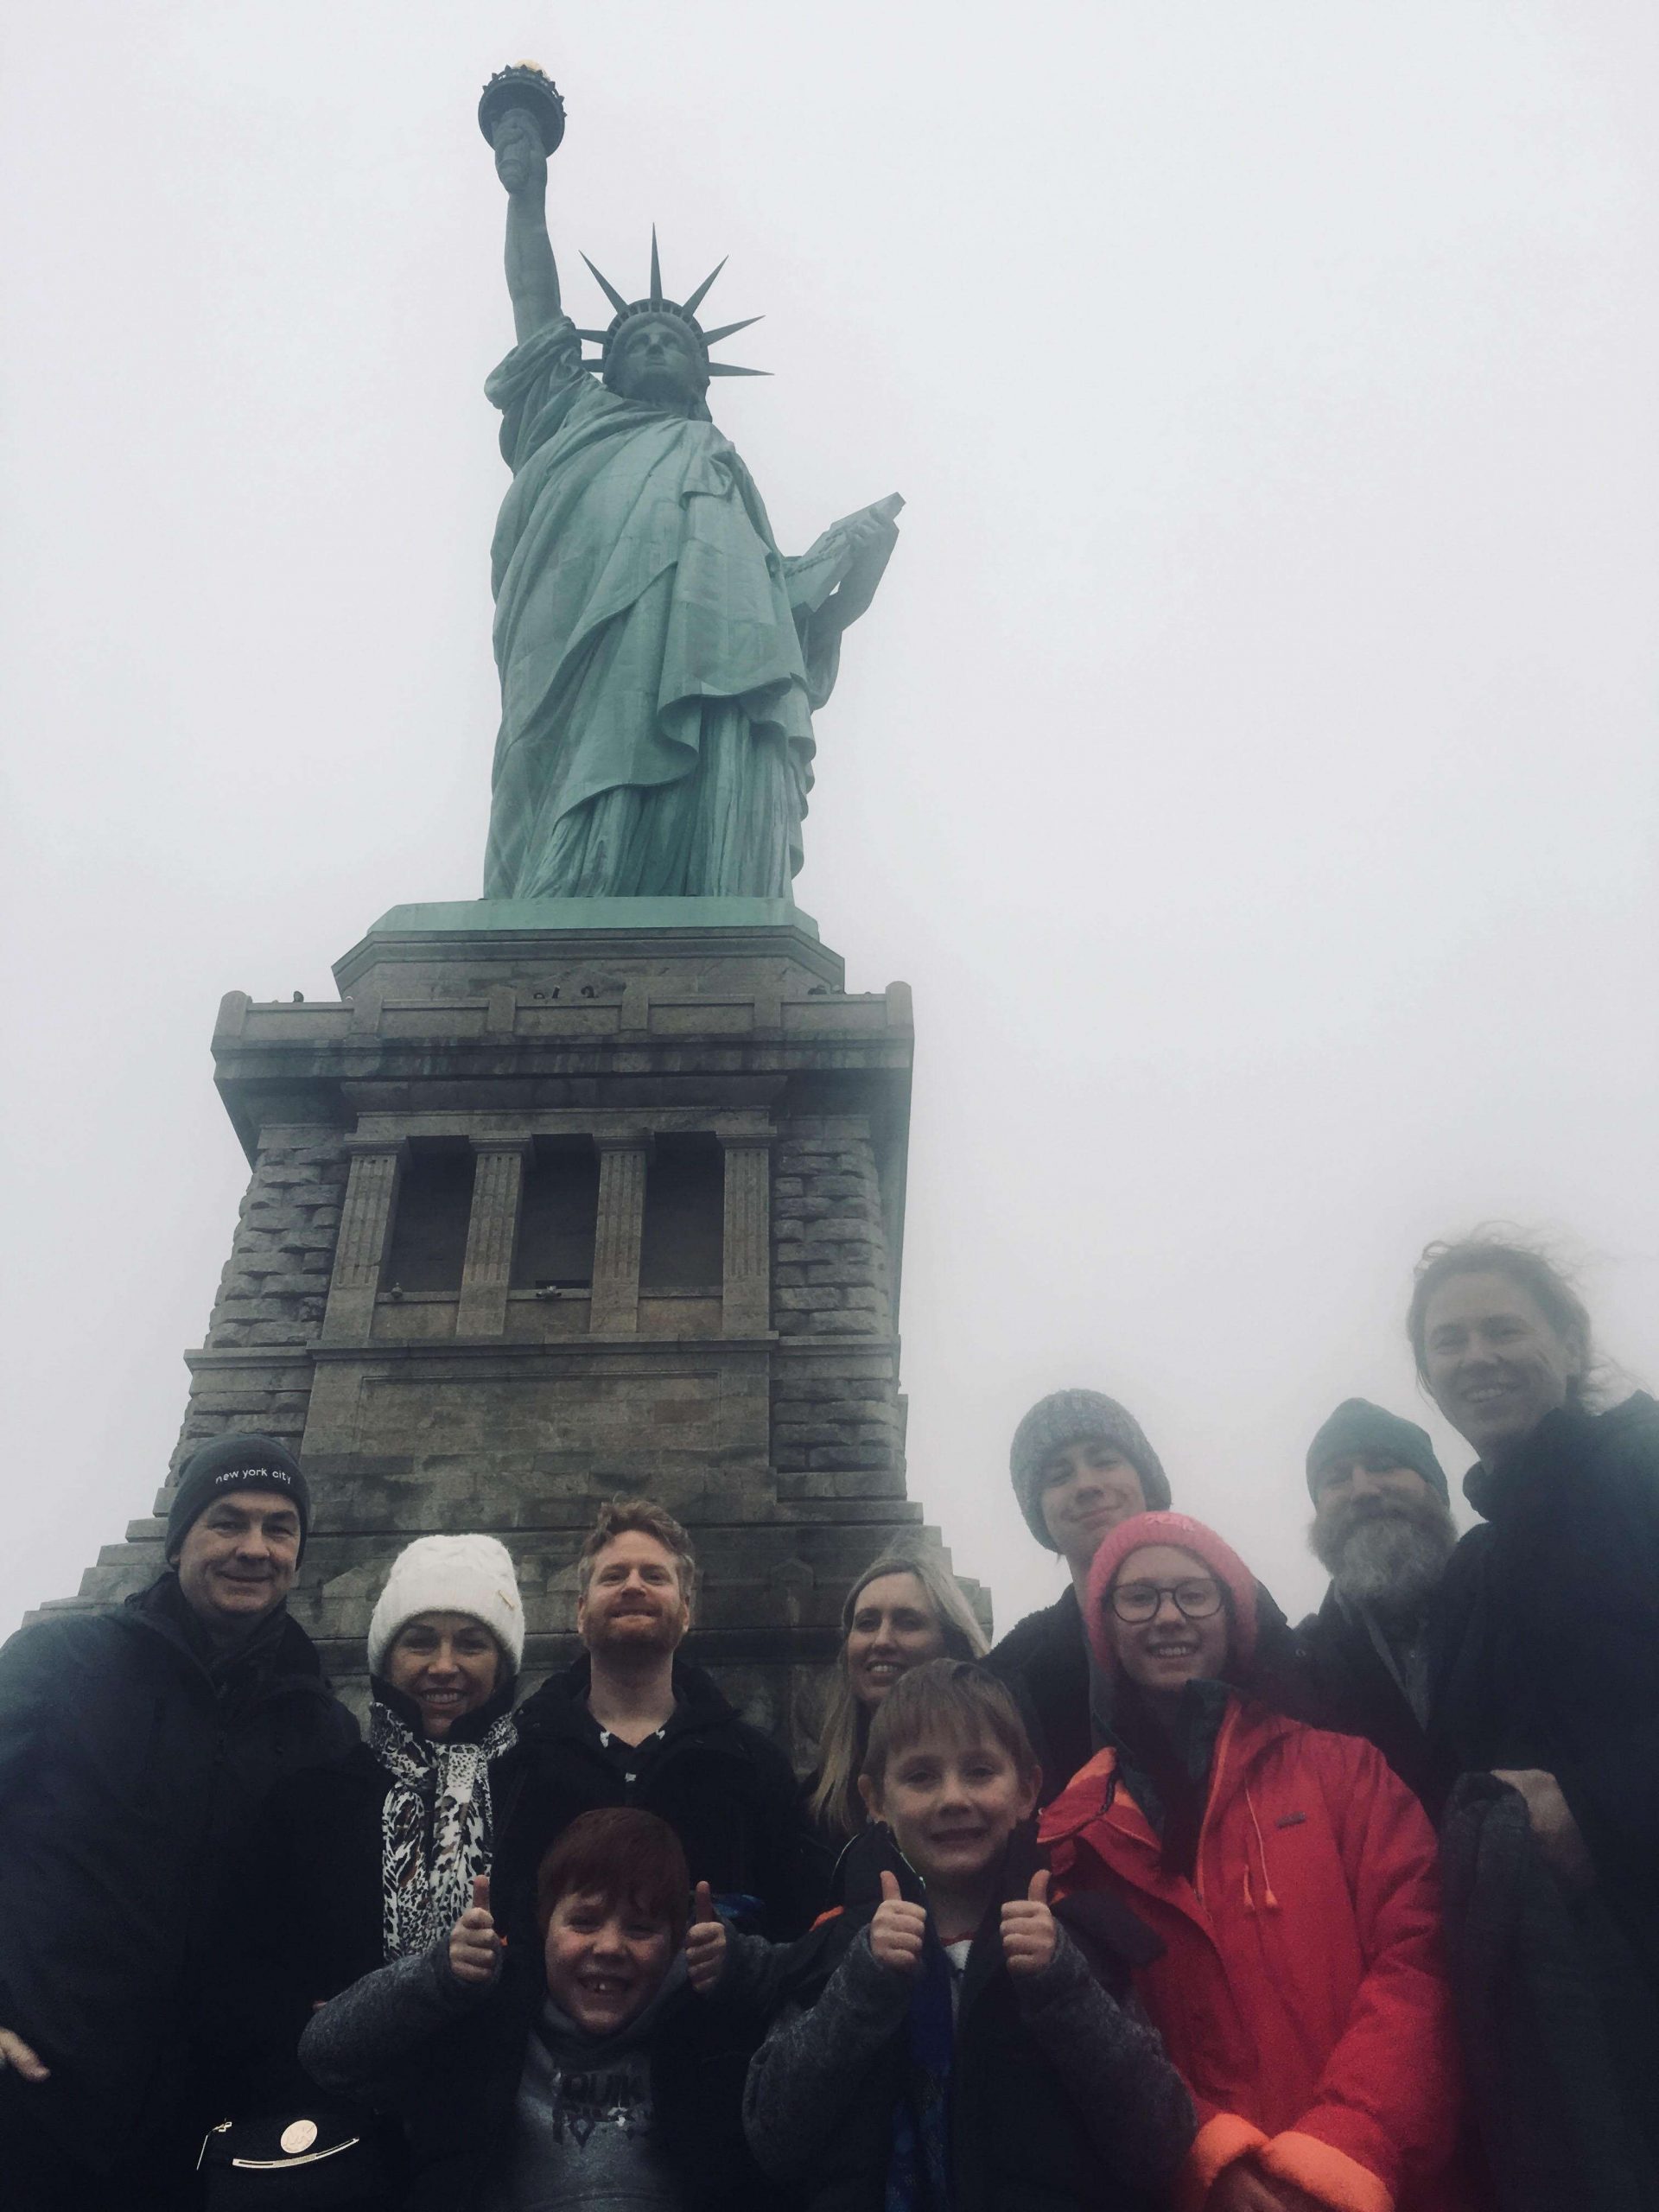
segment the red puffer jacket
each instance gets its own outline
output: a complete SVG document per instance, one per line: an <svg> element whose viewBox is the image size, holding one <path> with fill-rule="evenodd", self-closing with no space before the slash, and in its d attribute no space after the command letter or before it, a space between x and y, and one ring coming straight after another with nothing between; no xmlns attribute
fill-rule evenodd
<svg viewBox="0 0 1659 2212"><path fill-rule="evenodd" d="M1046 1809L1039 1834L1050 1849L1057 1897L1091 1886L1112 1889L1161 1936L1166 1953L1136 1976L1141 1996L1194 2096L1201 2127L1179 2183L1178 2204L1194 2212L1223 2169L1249 2152L1265 2172L1344 2212L1452 2212L1467 2200L1450 2173L1461 2096L1451 2003L1442 1962L1434 1838L1417 1802L1369 1743L1308 1728L1234 1696L1217 1734L1194 1881L1161 1869L1160 1839L1116 1777L1116 1753L1102 1751Z"/></svg>

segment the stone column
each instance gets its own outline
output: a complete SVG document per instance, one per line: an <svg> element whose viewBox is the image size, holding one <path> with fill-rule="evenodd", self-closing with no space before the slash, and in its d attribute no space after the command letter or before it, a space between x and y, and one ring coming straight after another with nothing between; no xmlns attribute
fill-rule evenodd
<svg viewBox="0 0 1659 2212"><path fill-rule="evenodd" d="M517 1137L499 1140L474 1139L474 1182L456 1325L458 1337L503 1337L505 1332L509 1291L520 1213L524 1163L531 1149L530 1140Z"/></svg>
<svg viewBox="0 0 1659 2212"><path fill-rule="evenodd" d="M600 1135L594 1139L601 1160L589 1331L595 1335L635 1335L638 1331L639 1288L650 1138L644 1131L620 1136Z"/></svg>
<svg viewBox="0 0 1659 2212"><path fill-rule="evenodd" d="M771 1154L769 1134L723 1137L724 1170L722 1334L726 1337L751 1338L766 1334L771 1328L770 1197Z"/></svg>
<svg viewBox="0 0 1659 2212"><path fill-rule="evenodd" d="M375 1303L390 1239L398 1177L409 1154L404 1140L348 1136L344 1141L350 1166L321 1340L326 1344L368 1342L372 1332Z"/></svg>

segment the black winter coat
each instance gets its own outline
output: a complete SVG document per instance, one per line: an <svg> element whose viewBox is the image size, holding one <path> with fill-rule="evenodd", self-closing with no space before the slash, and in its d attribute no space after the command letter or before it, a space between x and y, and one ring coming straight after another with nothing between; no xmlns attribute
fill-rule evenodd
<svg viewBox="0 0 1659 2212"><path fill-rule="evenodd" d="M1025 1618L995 1646L984 1663L1014 1692L1043 1770L1039 1810L1054 1800L1099 1749L1091 1722L1089 1660L1081 1610L1074 1586L1069 1584L1055 1603ZM1307 1692L1294 1633L1276 1601L1257 1584L1257 1641L1249 1687L1260 1700L1299 1719L1311 1717L1301 1709Z"/></svg>
<svg viewBox="0 0 1659 2212"><path fill-rule="evenodd" d="M329 1691L310 1638L283 1613L235 1660L216 1665L171 1573L110 1614L51 1618L21 1629L0 1651L0 2023L18 2031L51 2068L51 2079L29 2090L31 2115L84 2165L109 2167L160 2096L176 2101L181 2075L205 2111L236 2093L208 2065L214 2018L240 1959L224 1935L260 1908L266 1867L259 1812L280 1777L342 1760L357 1738L356 1723Z"/></svg>
<svg viewBox="0 0 1659 2212"><path fill-rule="evenodd" d="M804 1812L790 1761L772 1738L741 1720L705 1673L677 1659L673 1678L677 1706L664 1734L632 1789L605 1749L586 1705L591 1668L585 1656L564 1675L550 1680L519 1708L518 1758L524 1770L510 1817L499 1826L493 1901L512 1924L524 1923L539 1858L574 1818L592 1808L629 1803L658 1815L677 1831L695 1882L707 1880L718 1897L759 1898L760 1915L741 1923L775 1941L793 1937L807 1928L826 1901L831 1859Z"/></svg>
<svg viewBox="0 0 1659 2212"><path fill-rule="evenodd" d="M1422 1801L1431 1820L1438 1821L1446 1790L1427 1732L1369 1635L1364 1623L1341 1602L1332 1586L1317 1612L1307 1617L1294 1632L1306 1674L1306 1707L1294 1716L1318 1727L1367 1739L1381 1752L1393 1771Z"/></svg>
<svg viewBox="0 0 1659 2212"><path fill-rule="evenodd" d="M1020 2017L1014 1985L1001 1961L1000 1941L982 1935L974 1943L960 1993L950 2089L949 2152L957 2212L1158 2212L1165 2200L1125 2183L1113 2171L1110 2085L1105 2083L1090 2112L1081 2111ZM897 2109L906 2093L909 2063L906 2031L902 2024L846 2100L826 2145L811 2158L810 2176L801 2186L809 2212L883 2212ZM847 1904L793 1949L785 1980L794 2002L815 2004L879 1906L880 1872L893 1872L910 1902L925 1902L925 1891L884 1830L873 1826L849 1845L841 1864ZM1130 1995L1133 1968L1158 1956L1163 1947L1159 1937L1118 1899L1097 1893L1072 1897L1054 1910L1100 1983L1121 2003ZM1001 1896L1023 1897L1039 1861L1028 1828L1010 1845ZM1176 2141L1171 2171L1191 2134L1190 2109L1181 2096L1186 2133Z"/></svg>
<svg viewBox="0 0 1659 2212"><path fill-rule="evenodd" d="M1649 1995L1645 2031L1659 2016L1659 1403L1643 1392L1599 1416L1563 1408L1548 1414L1525 1444L1495 1472L1478 1465L1464 1483L1468 1499L1487 1519L1459 1541L1441 1587L1431 1654L1431 1735L1446 1777L1483 1768L1541 1769L1555 1775L1595 1865L1598 1892L1630 1945Z"/></svg>

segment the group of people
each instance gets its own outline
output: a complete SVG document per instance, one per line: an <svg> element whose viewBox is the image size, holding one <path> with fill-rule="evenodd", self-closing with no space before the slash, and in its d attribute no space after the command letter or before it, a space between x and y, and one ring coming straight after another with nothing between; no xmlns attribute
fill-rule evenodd
<svg viewBox="0 0 1659 2212"><path fill-rule="evenodd" d="M1477 1457L1464 1488L1481 1521L1460 1539L1430 1437L1398 1414L1351 1398L1317 1430L1306 1459L1313 1548L1332 1578L1320 1609L1294 1629L1227 1540L1182 1512L1147 1435L1116 1399L1084 1388L1046 1397L1018 1426L1009 1465L1026 1522L1070 1570L1064 1594L988 1650L979 1622L937 1553L885 1551L848 1593L814 1772L805 1780L684 1656L697 1573L685 1531L647 1498L605 1505L578 1560L580 1661L519 1701L524 1619L510 1554L486 1535L419 1537L393 1563L369 1628L370 1725L361 1737L285 1606L311 1517L300 1465L270 1438L222 1438L186 1464L171 1502L165 1573L121 1609L35 1623L0 1650L0 2175L19 2212L127 2212L258 2203L486 2212L1569 2212L1659 2206L1659 1404L1641 1393L1599 1412L1589 1318L1571 1284L1536 1250L1485 1235L1424 1255L1408 1320L1422 1385Z"/></svg>

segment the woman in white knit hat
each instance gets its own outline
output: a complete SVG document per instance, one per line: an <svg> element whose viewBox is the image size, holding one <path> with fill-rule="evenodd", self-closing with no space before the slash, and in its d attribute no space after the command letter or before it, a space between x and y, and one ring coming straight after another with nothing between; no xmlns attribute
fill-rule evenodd
<svg viewBox="0 0 1659 2212"><path fill-rule="evenodd" d="M487 1873L518 1775L513 1706L524 1641L524 1611L511 1555L493 1536L466 1535L420 1537L395 1559L371 1620L367 1646L372 1700L366 1738L340 1765L291 1777L268 1798L263 1843L274 1887L260 1929L249 1937L249 2021L239 2028L258 2051L251 2063L269 2074L270 2110L291 2094L315 2094L294 2057L299 2035L315 2006L385 1963L442 1942L471 1902L474 1877Z"/></svg>
<svg viewBox="0 0 1659 2212"><path fill-rule="evenodd" d="M380 1818L382 1936L387 1960L422 1951L448 1933L472 1902L473 1878L490 1872L495 1834L494 1772L516 1741L512 1705L525 1635L523 1608L510 1555L499 1540L480 1535L427 1536L410 1543L394 1562L370 1624L367 1643L372 1694L367 1746L387 1777Z"/></svg>

